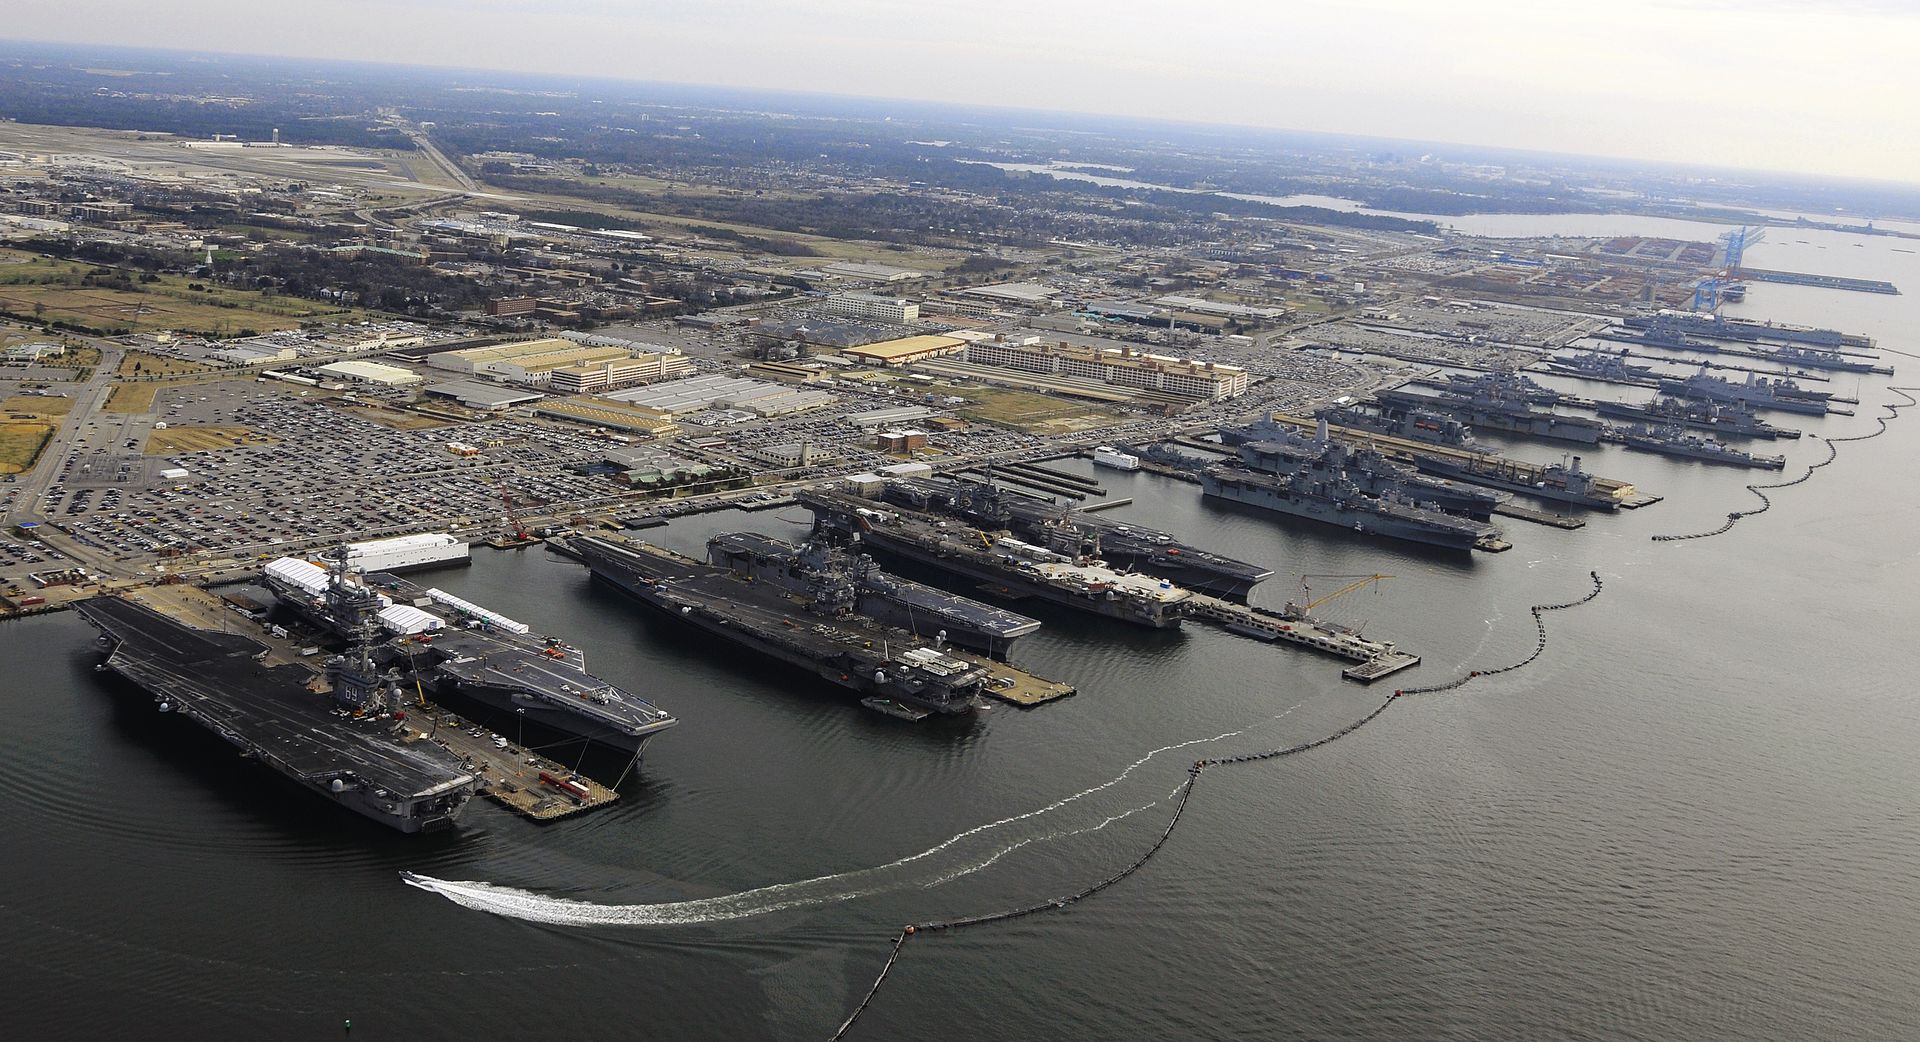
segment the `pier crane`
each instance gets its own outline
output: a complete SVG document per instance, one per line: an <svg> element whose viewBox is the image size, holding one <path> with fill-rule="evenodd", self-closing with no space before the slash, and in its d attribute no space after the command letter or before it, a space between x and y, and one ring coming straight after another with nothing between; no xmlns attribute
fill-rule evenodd
<svg viewBox="0 0 1920 1042"><path fill-rule="evenodd" d="M1292 618L1311 620L1313 610L1368 586L1393 577L1389 575L1375 573L1366 575L1344 574L1306 574L1301 577L1302 603L1290 601L1283 607L1283 614ZM1318 580L1349 580L1333 592L1313 598L1311 583Z"/></svg>
<svg viewBox="0 0 1920 1042"><path fill-rule="evenodd" d="M513 504L505 481L503 478L497 485L503 505L503 540L510 538L514 542L524 543L531 540L531 534L513 517Z"/></svg>

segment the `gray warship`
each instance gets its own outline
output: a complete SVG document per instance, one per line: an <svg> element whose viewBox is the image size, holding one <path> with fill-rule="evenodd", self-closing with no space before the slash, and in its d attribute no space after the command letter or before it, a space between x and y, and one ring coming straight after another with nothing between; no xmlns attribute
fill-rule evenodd
<svg viewBox="0 0 1920 1042"><path fill-rule="evenodd" d="M1599 399L1594 402L1595 411L1602 416L1620 417L1662 424L1675 424L1719 435L1766 439L1798 439L1802 432L1795 429L1778 427L1760 419L1752 406L1743 402L1724 402L1701 398L1680 398L1657 396L1644 403L1628 403Z"/></svg>
<svg viewBox="0 0 1920 1042"><path fill-rule="evenodd" d="M962 714L976 709L989 670L947 652L938 638L919 635L853 612L858 595L823 599L774 583L751 581L728 568L701 562L637 540L597 536L576 536L566 539L565 551L587 564L592 574L668 617L766 657L799 668L829 684L862 696L865 704L893 715Z"/></svg>
<svg viewBox="0 0 1920 1042"><path fill-rule="evenodd" d="M1761 377L1749 372L1744 381L1737 382L1702 371L1680 379L1663 379L1659 386L1659 393L1673 397L1702 399L1725 402L1745 403L1759 409L1770 409L1810 415L1824 415L1829 412L1832 395L1826 392L1804 390L1791 379Z"/></svg>
<svg viewBox="0 0 1920 1042"><path fill-rule="evenodd" d="M1636 424L1620 428L1619 433L1628 448L1669 456L1726 465L1765 469L1784 469L1785 457L1777 455L1763 456L1732 448L1712 439L1691 433L1685 428L1675 425L1655 426Z"/></svg>
<svg viewBox="0 0 1920 1042"><path fill-rule="evenodd" d="M638 756L652 737L676 724L675 718L643 698L587 673L583 651L558 639L533 632L527 625L436 588L424 588L386 573L359 575L347 571L342 551L335 551L325 568L297 558L282 558L268 564L262 573L266 587L299 617L332 633L358 641L370 624L380 637L377 655L403 663L423 686L452 691L500 712L512 713L530 723Z"/></svg>
<svg viewBox="0 0 1920 1042"><path fill-rule="evenodd" d="M1305 518L1363 533L1456 550L1504 548L1495 526L1420 507L1397 494L1379 498L1367 496L1359 487L1338 473L1303 473L1285 477L1244 466L1213 466L1200 473L1204 495L1295 517Z"/></svg>
<svg viewBox="0 0 1920 1042"><path fill-rule="evenodd" d="M327 663L326 684L314 669L298 660L269 665L270 645L251 637L197 627L125 596L103 595L76 604L78 616L97 629L110 652L101 666L147 691L162 712L174 713L213 732L260 763L325 799L404 833L449 829L482 781L457 755L431 742L415 740L405 720L404 699L378 669L366 644Z"/></svg>
<svg viewBox="0 0 1920 1042"><path fill-rule="evenodd" d="M1365 445L1351 446L1330 438L1328 419L1321 417L1313 436L1273 424L1266 437L1255 440L1245 437L1253 431L1239 430L1233 439L1245 467L1283 476L1340 474L1366 494L1378 498L1397 497L1420 506L1485 521L1510 496L1473 485L1423 475L1414 468Z"/></svg>

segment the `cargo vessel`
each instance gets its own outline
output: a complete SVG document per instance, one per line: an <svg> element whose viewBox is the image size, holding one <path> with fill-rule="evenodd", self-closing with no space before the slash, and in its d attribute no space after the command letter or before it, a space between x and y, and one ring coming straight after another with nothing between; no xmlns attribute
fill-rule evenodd
<svg viewBox="0 0 1920 1042"><path fill-rule="evenodd" d="M1395 497L1428 508L1485 521L1510 496L1483 488L1423 475L1416 469L1365 445L1351 446L1330 438L1328 420L1322 417L1313 436L1293 429L1268 430L1269 437L1258 440L1237 439L1241 463L1248 468L1286 477L1340 475L1363 493L1376 498Z"/></svg>
<svg viewBox="0 0 1920 1042"><path fill-rule="evenodd" d="M1201 473L1203 494L1277 513L1313 520L1358 532L1454 550L1489 549L1498 545L1499 530L1495 526L1423 508L1396 496L1377 498L1365 495L1357 486L1336 474L1282 476L1237 466L1222 465L1209 468Z"/></svg>
<svg viewBox="0 0 1920 1042"><path fill-rule="evenodd" d="M1178 628L1193 593L1165 579L1113 569L1105 560L1085 554L1061 552L1005 534L997 536L966 524L944 520L936 514L897 508L877 509L873 502L835 493L805 491L797 500L814 513L816 529L846 540L858 539L864 546L974 581L1013 597L1033 597L1100 616L1150 628Z"/></svg>
<svg viewBox="0 0 1920 1042"><path fill-rule="evenodd" d="M1662 397L1658 396L1644 403L1627 403L1601 399L1594 402L1595 411L1601 415L1633 419L1660 424L1675 424L1724 436L1737 436L1770 440L1800 438L1802 433L1795 429L1778 427L1761 420L1749 404L1737 402L1720 402L1707 399Z"/></svg>
<svg viewBox="0 0 1920 1042"><path fill-rule="evenodd" d="M1245 600L1253 586L1272 576L1272 569L1237 560L1180 540L1166 532L1060 506L1046 500L1009 492L989 483L946 479L902 479L885 482L879 494L889 503L958 520L990 532L1006 531L1021 539L1059 551L1098 557L1117 570L1142 572L1171 581L1184 589L1234 600Z"/></svg>
<svg viewBox="0 0 1920 1042"><path fill-rule="evenodd" d="M886 573L867 555L814 538L796 546L760 533L719 534L708 541L709 562L741 578L767 584L805 599L809 610L818 615L867 617L914 634L981 650L994 657L1004 657L1014 640L1040 628L1038 620Z"/></svg>
<svg viewBox="0 0 1920 1042"><path fill-rule="evenodd" d="M1693 434L1678 425L1653 426L1636 424L1621 428L1619 432L1625 444L1630 448L1675 457L1727 465L1766 469L1784 469L1785 457L1776 455L1770 456L1756 455L1732 448L1712 439Z"/></svg>
<svg viewBox="0 0 1920 1042"><path fill-rule="evenodd" d="M869 707L912 718L914 713L954 715L974 711L990 672L949 653L936 641L844 610L844 601L825 606L773 584L750 581L725 568L694 560L637 540L598 536L569 536L566 551L584 562L595 576L663 614L727 642L800 669L831 685L858 694Z"/></svg>
<svg viewBox="0 0 1920 1042"><path fill-rule="evenodd" d="M101 595L76 604L76 613L97 630L110 652L101 666L144 689L162 711L174 713L212 731L251 758L327 800L407 834L450 828L481 783L480 777L447 748L417 738L405 722L405 712L382 704L381 678L356 668L359 657L330 660L327 678L300 661L268 662L269 644L249 636L200 628L121 595Z"/></svg>
<svg viewBox="0 0 1920 1042"><path fill-rule="evenodd" d="M423 588L389 573L351 574L339 550L326 559L327 567L296 558L281 558L266 565L262 581L280 603L311 624L349 640L364 640L363 633L378 633L382 656L403 659L422 686L454 691L492 709L508 713L539 726L638 756L652 737L676 724L676 719L647 700L587 672L583 651L552 637L537 633L525 624L437 588Z"/></svg>

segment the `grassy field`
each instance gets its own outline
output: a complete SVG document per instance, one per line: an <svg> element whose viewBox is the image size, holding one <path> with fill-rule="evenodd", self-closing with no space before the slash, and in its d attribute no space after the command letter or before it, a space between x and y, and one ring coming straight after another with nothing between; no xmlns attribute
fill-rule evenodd
<svg viewBox="0 0 1920 1042"><path fill-rule="evenodd" d="M165 275L152 282L135 281L131 290L84 284L96 269L94 265L50 258L13 250L0 250L0 310L22 319L39 322L62 322L103 333L171 330L220 337L295 328L303 322L325 318L352 320L367 318L365 312L287 296L268 296L258 292L197 283L180 276Z"/></svg>
<svg viewBox="0 0 1920 1042"><path fill-rule="evenodd" d="M158 375L163 376L192 375L211 371L208 366L175 358L138 351L129 351L124 355L116 372L118 376L127 377L138 375Z"/></svg>
<svg viewBox="0 0 1920 1042"><path fill-rule="evenodd" d="M0 410L12 414L30 413L42 417L61 417L67 415L72 409L73 401L70 397L20 394L11 396L0 402Z"/></svg>
<svg viewBox="0 0 1920 1042"><path fill-rule="evenodd" d="M108 413L125 414L143 413L152 411L155 397L163 384L122 384L113 386L101 410Z"/></svg>
<svg viewBox="0 0 1920 1042"><path fill-rule="evenodd" d="M266 445L277 444L278 440L246 426L205 425L201 426L174 426L151 432L144 451L151 455L158 455L243 447L251 445Z"/></svg>
<svg viewBox="0 0 1920 1042"><path fill-rule="evenodd" d="M956 414L972 420L1005 426L1036 434L1058 434L1071 433L1111 424L1118 418L1117 414L1094 405L1072 402L1017 390L983 387L966 387L952 392L968 399L968 404L953 409Z"/></svg>
<svg viewBox="0 0 1920 1042"><path fill-rule="evenodd" d="M23 473L31 468L53 433L54 426L46 423L18 421L0 421L0 474L12 474Z"/></svg>

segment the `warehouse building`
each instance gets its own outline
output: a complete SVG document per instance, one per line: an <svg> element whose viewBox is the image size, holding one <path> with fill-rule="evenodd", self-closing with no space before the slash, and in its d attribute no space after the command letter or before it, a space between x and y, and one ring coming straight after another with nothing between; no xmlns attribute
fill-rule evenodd
<svg viewBox="0 0 1920 1042"><path fill-rule="evenodd" d="M534 415L658 438L665 438L680 432L680 428L670 415L661 411L607 398L588 396L574 399L548 399L533 407Z"/></svg>
<svg viewBox="0 0 1920 1042"><path fill-rule="evenodd" d="M967 345L966 360L970 364L1091 380L1106 384L1162 392L1184 398L1217 399L1233 397L1245 392L1250 383L1247 371L1238 367L1138 352L1130 348L1100 348L1065 343L1047 344L1006 341L981 341Z"/></svg>
<svg viewBox="0 0 1920 1042"><path fill-rule="evenodd" d="M454 380L423 387L423 396L430 398L455 401L468 408L486 411L498 411L540 400L543 395L479 380Z"/></svg>
<svg viewBox="0 0 1920 1042"><path fill-rule="evenodd" d="M834 396L825 392L720 375L705 375L609 394L609 398L677 416L715 409L741 410L763 417L785 415L821 407L835 401Z"/></svg>
<svg viewBox="0 0 1920 1042"><path fill-rule="evenodd" d="M326 376L351 382L390 387L401 387L422 383L424 379L420 375L404 368L363 360L346 360L332 363L318 367L317 371Z"/></svg>
<svg viewBox="0 0 1920 1042"><path fill-rule="evenodd" d="M943 355L957 354L964 348L966 341L954 337L937 335L921 335L842 349L842 353L863 363L891 366L904 365Z"/></svg>
<svg viewBox="0 0 1920 1042"><path fill-rule="evenodd" d="M461 374L544 386L550 382L554 371L573 367L586 366L629 358L633 352L623 347L588 345L557 337L442 352L430 356L427 361L430 366Z"/></svg>

